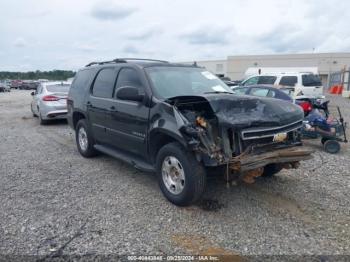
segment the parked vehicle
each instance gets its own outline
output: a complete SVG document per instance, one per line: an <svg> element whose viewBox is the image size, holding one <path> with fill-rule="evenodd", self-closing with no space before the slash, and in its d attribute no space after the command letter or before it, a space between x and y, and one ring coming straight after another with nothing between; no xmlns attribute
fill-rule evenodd
<svg viewBox="0 0 350 262"><path fill-rule="evenodd" d="M232 80L228 81L224 80L223 81L227 86L232 87L238 87L241 83L243 81L237 80Z"/></svg>
<svg viewBox="0 0 350 262"><path fill-rule="evenodd" d="M263 75L279 73L283 73L285 74L298 72L301 73L306 73L304 72L311 73L317 75L318 73L318 67L249 67L245 72L244 78L248 78L255 75Z"/></svg>
<svg viewBox="0 0 350 262"><path fill-rule="evenodd" d="M252 86L233 88L232 90L235 94L242 95L242 94L247 95L258 96L263 97L267 97L285 100L293 103L293 99L291 97L281 90L276 88L272 85L252 85Z"/></svg>
<svg viewBox="0 0 350 262"><path fill-rule="evenodd" d="M247 86L259 84L266 84L278 86L290 87L294 87L294 98L298 99L297 98L301 96L316 97L323 96L323 87L320 79L318 75L312 73L308 73L272 73L259 75L255 75L248 78L241 83L241 86Z"/></svg>
<svg viewBox="0 0 350 262"><path fill-rule="evenodd" d="M21 85L20 84L18 88L22 90L36 90L40 83L36 81L23 81Z"/></svg>
<svg viewBox="0 0 350 262"><path fill-rule="evenodd" d="M254 178L262 175L271 176L277 173L283 168L296 168L299 161L311 158L311 151L303 147L300 139L299 130L302 125L303 113L300 107L286 101L250 96L236 96L219 78L202 68L192 65L173 64L165 61L137 59L116 59L108 62L91 63L77 73L69 93L67 102L68 110L68 123L75 130L77 147L83 157L92 157L99 151L125 161L144 171L157 172L160 188L167 199L177 205L186 206L200 199L205 189L207 167L223 169L222 174L227 181L240 178L249 183L254 182Z"/></svg>
<svg viewBox="0 0 350 262"><path fill-rule="evenodd" d="M31 109L33 116L38 117L42 125L47 123L48 121L56 119L65 119L67 116L67 97L70 86L70 83L62 82L49 82L45 83L42 83L38 86L36 91L31 93L33 97L31 104Z"/></svg>
<svg viewBox="0 0 350 262"><path fill-rule="evenodd" d="M17 89L21 86L23 81L21 80L12 80L10 86L12 88Z"/></svg>
<svg viewBox="0 0 350 262"><path fill-rule="evenodd" d="M5 80L1 81L0 82L0 92L10 92L11 90L10 84Z"/></svg>

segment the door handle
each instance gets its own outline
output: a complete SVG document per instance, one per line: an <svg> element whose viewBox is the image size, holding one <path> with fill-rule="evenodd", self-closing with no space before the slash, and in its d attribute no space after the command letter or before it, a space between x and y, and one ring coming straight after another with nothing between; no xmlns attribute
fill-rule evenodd
<svg viewBox="0 0 350 262"><path fill-rule="evenodd" d="M116 110L115 106L111 106L110 109L112 111L116 111Z"/></svg>
<svg viewBox="0 0 350 262"><path fill-rule="evenodd" d="M91 102L89 100L86 104L86 106L89 106L87 107L91 106Z"/></svg>

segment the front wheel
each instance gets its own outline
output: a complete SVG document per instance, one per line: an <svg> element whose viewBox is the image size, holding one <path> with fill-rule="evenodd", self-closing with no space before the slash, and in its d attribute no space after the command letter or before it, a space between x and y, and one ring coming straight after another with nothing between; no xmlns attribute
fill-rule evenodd
<svg viewBox="0 0 350 262"><path fill-rule="evenodd" d="M176 142L165 145L161 148L158 154L156 163L159 186L165 197L174 204L180 206L187 206L192 204L199 200L205 190L206 184L206 173L202 164L196 160L195 156L190 152L184 149L182 145Z"/></svg>
<svg viewBox="0 0 350 262"><path fill-rule="evenodd" d="M87 158L95 156L97 153L95 149L94 148L94 141L92 136L88 128L87 123L84 119L80 119L82 120L79 120L76 126L76 141L78 149L81 155Z"/></svg>
<svg viewBox="0 0 350 262"><path fill-rule="evenodd" d="M338 141L332 140L328 140L324 143L324 147L325 151L331 154L335 154L339 152L341 148L340 143Z"/></svg>

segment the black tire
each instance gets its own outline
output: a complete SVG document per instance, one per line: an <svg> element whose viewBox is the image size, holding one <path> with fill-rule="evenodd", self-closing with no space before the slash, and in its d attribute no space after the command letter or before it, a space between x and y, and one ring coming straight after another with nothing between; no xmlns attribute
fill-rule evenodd
<svg viewBox="0 0 350 262"><path fill-rule="evenodd" d="M262 177L272 177L276 174L280 172L282 169L282 167L280 165L276 164L269 164L264 167L264 171L263 172Z"/></svg>
<svg viewBox="0 0 350 262"><path fill-rule="evenodd" d="M330 140L329 139L325 137L322 137L321 140L322 145L324 145L326 141Z"/></svg>
<svg viewBox="0 0 350 262"><path fill-rule="evenodd" d="M180 143L174 142L166 145L162 147L158 153L156 161L156 167L159 185L162 192L167 199L172 203L178 206L187 206L192 204L198 201L201 197L206 187L206 172L203 165L197 161L194 155L190 152L184 149L184 147ZM175 157L180 163L183 169L185 178L184 182L184 186L182 190L179 194L173 194L167 187L164 182L162 173L162 169L163 161L168 157Z"/></svg>
<svg viewBox="0 0 350 262"><path fill-rule="evenodd" d="M341 148L340 143L338 141L332 140L328 140L324 143L324 147L325 151L331 154L335 154L339 152Z"/></svg>
<svg viewBox="0 0 350 262"><path fill-rule="evenodd" d="M76 138L76 142L78 150L83 157L89 158L97 155L97 151L94 149L94 145L95 143L92 135L88 127L87 123L85 119L80 119L82 120L79 120L76 126L75 133ZM81 129L85 130L85 132L87 140L87 146L86 148L82 148L79 142L79 130Z"/></svg>
<svg viewBox="0 0 350 262"><path fill-rule="evenodd" d="M33 117L37 117L37 116L34 112L32 106L30 106L31 108L31 110Z"/></svg>

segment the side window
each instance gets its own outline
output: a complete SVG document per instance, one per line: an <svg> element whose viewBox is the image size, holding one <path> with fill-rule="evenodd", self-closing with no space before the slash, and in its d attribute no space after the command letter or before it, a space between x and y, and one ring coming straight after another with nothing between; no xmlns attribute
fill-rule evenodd
<svg viewBox="0 0 350 262"><path fill-rule="evenodd" d="M258 83L258 81L259 77L257 76L255 77L250 78L244 82L243 86L245 86L254 85Z"/></svg>
<svg viewBox="0 0 350 262"><path fill-rule="evenodd" d="M94 83L92 91L92 95L97 97L106 98L112 98L113 94L114 86L116 78L116 73L115 69L111 68L105 68L100 71L97 76Z"/></svg>
<svg viewBox="0 0 350 262"><path fill-rule="evenodd" d="M275 82L277 78L276 76L260 76L257 84L268 84L273 85Z"/></svg>
<svg viewBox="0 0 350 262"><path fill-rule="evenodd" d="M80 88L87 87L87 85L90 85L92 78L93 74L92 74L91 70L80 70L76 75L74 79L71 87L74 88Z"/></svg>
<svg viewBox="0 0 350 262"><path fill-rule="evenodd" d="M121 87L129 86L134 87L140 88L142 85L142 84L137 71L135 69L131 68L122 68L119 73L118 76L116 88L117 89Z"/></svg>
<svg viewBox="0 0 350 262"><path fill-rule="evenodd" d="M267 97L274 97L272 98L276 97L276 95L275 91L271 90L270 89L267 95Z"/></svg>
<svg viewBox="0 0 350 262"><path fill-rule="evenodd" d="M295 85L297 82L297 76L283 76L280 81L279 84L279 85L288 86L295 86Z"/></svg>
<svg viewBox="0 0 350 262"><path fill-rule="evenodd" d="M267 96L269 91L268 89L256 88L252 88L250 92L251 95L256 96L266 97Z"/></svg>

